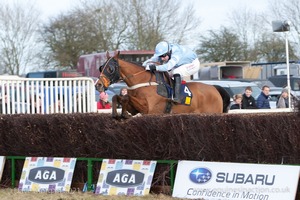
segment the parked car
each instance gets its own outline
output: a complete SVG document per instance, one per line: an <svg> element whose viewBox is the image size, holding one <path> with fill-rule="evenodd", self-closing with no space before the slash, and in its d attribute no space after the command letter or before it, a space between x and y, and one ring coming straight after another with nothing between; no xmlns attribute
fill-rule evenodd
<svg viewBox="0 0 300 200"><path fill-rule="evenodd" d="M120 90L125 87L127 87L126 83L124 82L117 82L119 83L115 83L113 84L108 87L108 90L112 91L116 94L120 94Z"/></svg>
<svg viewBox="0 0 300 200"><path fill-rule="evenodd" d="M252 96L256 99L260 93L261 91L261 90L255 83L236 81L228 81L210 80L204 80L206 81L198 80L191 80L194 82L199 82L211 85L218 85L222 87L227 91L231 98L231 101L233 101L233 95L238 94L243 94L247 86L251 86L251 87L253 91Z"/></svg>
<svg viewBox="0 0 300 200"><path fill-rule="evenodd" d="M225 89L227 91L231 98L231 106L233 102L233 95L238 94L244 94L245 90L246 87L249 86L252 88L252 95L256 100L257 98L261 92L261 90L258 86L257 84L251 82L233 81L235 80L229 81L210 80L191 80L194 82L199 82L211 85L218 85Z"/></svg>
<svg viewBox="0 0 300 200"><path fill-rule="evenodd" d="M276 108L277 102L279 97L280 97L282 89L280 90L272 90L272 88L270 88L269 96L270 106L272 108Z"/></svg>
<svg viewBox="0 0 300 200"><path fill-rule="evenodd" d="M269 98L270 102L271 109L272 108L276 108L277 102L281 94L283 88L277 87L274 88L281 88L279 89L270 88ZM291 89L291 104L293 108L296 104L298 100L299 102L299 97L295 96L294 92Z"/></svg>
<svg viewBox="0 0 300 200"><path fill-rule="evenodd" d="M82 74L81 74L74 70L54 70L50 71L44 71L34 72L30 72L26 74L26 78L67 78L78 77L82 77Z"/></svg>
<svg viewBox="0 0 300 200"><path fill-rule="evenodd" d="M260 88L261 88L265 85L269 86L271 88L276 86L270 81L265 79L266 80L260 79L241 79L238 81L245 82L250 82L255 84Z"/></svg>
<svg viewBox="0 0 300 200"><path fill-rule="evenodd" d="M290 76L290 83L291 93L296 97L299 99L300 97L300 76ZM269 77L269 80L277 87L278 87L282 88L287 86L287 76L285 75L277 75L279 76L275 76Z"/></svg>

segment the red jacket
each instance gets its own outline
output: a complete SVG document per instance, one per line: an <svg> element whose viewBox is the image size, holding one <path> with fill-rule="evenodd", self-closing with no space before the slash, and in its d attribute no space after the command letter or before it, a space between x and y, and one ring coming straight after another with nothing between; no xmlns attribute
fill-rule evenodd
<svg viewBox="0 0 300 200"><path fill-rule="evenodd" d="M110 109L111 107L109 103L110 102L106 102L106 103L102 101L98 101L97 104L97 109Z"/></svg>

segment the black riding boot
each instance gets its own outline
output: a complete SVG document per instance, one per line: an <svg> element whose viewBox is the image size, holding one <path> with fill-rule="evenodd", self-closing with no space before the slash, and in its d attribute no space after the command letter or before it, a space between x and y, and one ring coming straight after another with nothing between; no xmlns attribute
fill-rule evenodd
<svg viewBox="0 0 300 200"><path fill-rule="evenodd" d="M179 103L180 103L180 94L181 82L181 78L180 74L174 74L174 90L173 101Z"/></svg>

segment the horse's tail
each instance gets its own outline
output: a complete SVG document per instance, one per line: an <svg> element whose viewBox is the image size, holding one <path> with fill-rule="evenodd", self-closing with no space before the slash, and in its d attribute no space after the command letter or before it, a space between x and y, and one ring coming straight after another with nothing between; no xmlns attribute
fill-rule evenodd
<svg viewBox="0 0 300 200"><path fill-rule="evenodd" d="M229 109L230 101L230 96L226 90L222 87L218 85L214 85L215 88L217 89L221 96L223 101L223 113L227 113Z"/></svg>

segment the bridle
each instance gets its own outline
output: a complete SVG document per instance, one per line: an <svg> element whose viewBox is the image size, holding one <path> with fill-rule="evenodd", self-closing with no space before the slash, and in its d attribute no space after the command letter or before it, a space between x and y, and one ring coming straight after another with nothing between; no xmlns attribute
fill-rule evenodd
<svg viewBox="0 0 300 200"><path fill-rule="evenodd" d="M99 80L104 88L105 89L107 89L108 88L110 84L115 83L119 80L120 80L120 76L119 67L118 61L116 60L112 57L110 57L104 64L99 67L100 74L99 79ZM112 66L111 64L112 61Z"/></svg>
<svg viewBox="0 0 300 200"><path fill-rule="evenodd" d="M120 70L119 72L120 68L118 61L112 57L110 57L104 64L99 67L100 75L98 80L104 88L105 89L107 89L111 83L112 84L118 82L119 80L123 80L124 81L142 73L146 72L146 70L143 70L139 72L132 74L126 75L128 76L121 77ZM112 66L111 64L112 62Z"/></svg>

